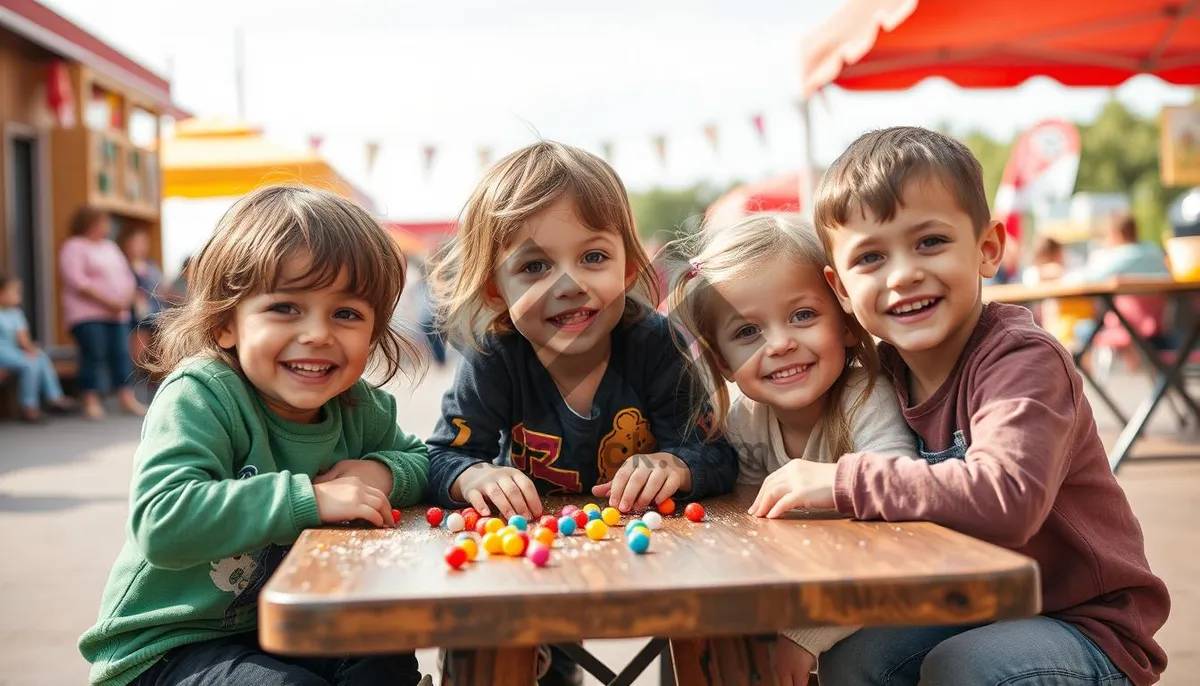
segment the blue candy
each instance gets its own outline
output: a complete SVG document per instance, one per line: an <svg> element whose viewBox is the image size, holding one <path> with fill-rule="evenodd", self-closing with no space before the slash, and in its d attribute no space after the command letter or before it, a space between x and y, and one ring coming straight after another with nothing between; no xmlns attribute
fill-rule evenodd
<svg viewBox="0 0 1200 686"><path fill-rule="evenodd" d="M515 527L518 531L526 531L528 526L526 518L521 515L513 515L508 521L508 525Z"/></svg>
<svg viewBox="0 0 1200 686"><path fill-rule="evenodd" d="M600 520L602 519L602 515L601 511L597 509L593 509L588 511L588 521Z"/></svg>
<svg viewBox="0 0 1200 686"><path fill-rule="evenodd" d="M563 516L558 521L558 530L560 535L567 536L571 536L577 528L576 523L572 517L568 516Z"/></svg>
<svg viewBox="0 0 1200 686"><path fill-rule="evenodd" d="M637 530L628 535L626 541L628 546L634 553L641 554L645 553L648 549L650 545L650 537L643 531Z"/></svg>
<svg viewBox="0 0 1200 686"><path fill-rule="evenodd" d="M632 533L634 529L642 528L648 531L649 527L645 522L640 519L634 519L628 523L625 529L625 532L627 535Z"/></svg>

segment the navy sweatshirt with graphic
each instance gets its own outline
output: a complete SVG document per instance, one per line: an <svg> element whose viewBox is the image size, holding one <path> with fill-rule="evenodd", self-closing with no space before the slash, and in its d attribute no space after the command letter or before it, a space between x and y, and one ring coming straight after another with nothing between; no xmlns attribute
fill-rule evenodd
<svg viewBox="0 0 1200 686"><path fill-rule="evenodd" d="M468 350L460 365L454 385L444 394L441 419L428 443L430 463L429 497L444 507L465 507L450 497L450 488L463 471L475 464L486 463L516 467L530 477L541 495L589 493L593 486L611 480L626 458L663 451L675 455L691 469L692 490L675 495L679 500L693 500L731 492L737 479L737 453L723 437L705 438L712 429L711 421L692 422L694 396L687 364L672 339L667 318L652 312L639 321L621 324L613 331L610 361L595 393L590 414L584 418L569 407L529 342L517 333L490 335L482 342L482 351Z"/></svg>

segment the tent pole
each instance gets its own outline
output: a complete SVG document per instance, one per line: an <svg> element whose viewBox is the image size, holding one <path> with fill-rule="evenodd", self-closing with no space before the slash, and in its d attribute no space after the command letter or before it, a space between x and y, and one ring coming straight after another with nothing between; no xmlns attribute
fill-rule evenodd
<svg viewBox="0 0 1200 686"><path fill-rule="evenodd" d="M812 203L815 190L815 182L814 175L815 165L813 153L811 115L811 97L803 96L798 102L798 107L803 130L803 145L804 149L799 179L800 185L798 195L800 202L800 212L811 217L813 210Z"/></svg>

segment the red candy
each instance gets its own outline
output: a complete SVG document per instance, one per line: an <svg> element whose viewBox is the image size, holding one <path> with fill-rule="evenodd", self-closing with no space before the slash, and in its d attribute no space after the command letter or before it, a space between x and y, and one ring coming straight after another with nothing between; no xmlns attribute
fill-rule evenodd
<svg viewBox="0 0 1200 686"><path fill-rule="evenodd" d="M698 503L690 503L685 508L684 514L687 519L693 522L699 522L703 520L705 515L705 511L702 505Z"/></svg>
<svg viewBox="0 0 1200 686"><path fill-rule="evenodd" d="M460 547L455 546L448 549L445 555L445 561L452 569L459 569L467 562L467 552Z"/></svg>
<svg viewBox="0 0 1200 686"><path fill-rule="evenodd" d="M397 525L401 522L401 511L397 509L392 509L393 522Z"/></svg>
<svg viewBox="0 0 1200 686"><path fill-rule="evenodd" d="M481 536L487 533L486 528L487 518L480 517L473 528L476 533Z"/></svg>
<svg viewBox="0 0 1200 686"><path fill-rule="evenodd" d="M425 518L431 527L436 527L440 525L444 516L443 510L437 507L432 507L427 510Z"/></svg>
<svg viewBox="0 0 1200 686"><path fill-rule="evenodd" d="M659 504L657 509L660 514L664 516L671 516L676 510L676 505L673 499L668 497Z"/></svg>
<svg viewBox="0 0 1200 686"><path fill-rule="evenodd" d="M580 510L575 510L570 515L576 523L578 528L581 530L585 528L589 520L587 512Z"/></svg>
<svg viewBox="0 0 1200 686"><path fill-rule="evenodd" d="M463 516L464 520L465 530L474 530L479 522L480 521L480 517L477 512L468 508L468 509Z"/></svg>
<svg viewBox="0 0 1200 686"><path fill-rule="evenodd" d="M477 518L480 516L478 512L474 507L468 507L461 511L461 513L464 518L465 519L473 514Z"/></svg>
<svg viewBox="0 0 1200 686"><path fill-rule="evenodd" d="M523 551L527 551L530 543L531 539L529 535L526 531L519 531L515 534L523 541Z"/></svg>
<svg viewBox="0 0 1200 686"><path fill-rule="evenodd" d="M538 524L541 526L557 533L558 531L558 521L552 515L545 515L539 519Z"/></svg>

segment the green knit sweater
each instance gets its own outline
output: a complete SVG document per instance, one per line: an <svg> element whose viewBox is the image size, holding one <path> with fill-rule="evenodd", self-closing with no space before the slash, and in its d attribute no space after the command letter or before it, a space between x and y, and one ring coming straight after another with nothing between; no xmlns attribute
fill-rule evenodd
<svg viewBox="0 0 1200 686"><path fill-rule="evenodd" d="M92 665L90 681L107 686L124 686L135 679L169 650L182 645L257 629L257 594L303 529L321 526L311 478L343 459L373 459L388 466L394 477L389 499L395 508L411 505L421 500L428 481L428 456L423 442L397 429L395 398L360 380L347 395L326 403L316 425L287 422L271 412L244 378L221 361L207 360L188 362L165 380L147 413L135 458L127 539L112 570L102 600L98 622L79 639L80 652Z"/></svg>

